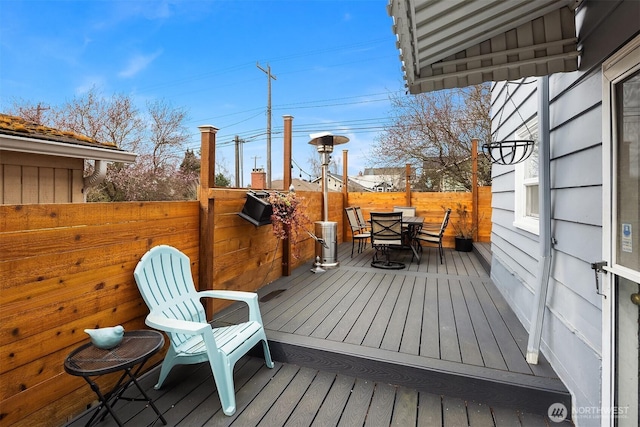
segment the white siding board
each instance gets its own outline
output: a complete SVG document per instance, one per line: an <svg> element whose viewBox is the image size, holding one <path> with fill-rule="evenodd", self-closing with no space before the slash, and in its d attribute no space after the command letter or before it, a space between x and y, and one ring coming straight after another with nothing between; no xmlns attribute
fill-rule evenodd
<svg viewBox="0 0 640 427"><path fill-rule="evenodd" d="M601 146L597 146L586 150L575 153L570 156L562 157L551 162L551 184L553 188L565 188L589 186L602 185L602 160L601 156L602 150Z"/></svg>
<svg viewBox="0 0 640 427"><path fill-rule="evenodd" d="M514 192L502 192L500 193L492 193L492 208L494 208L513 211L514 201Z"/></svg>
<svg viewBox="0 0 640 427"><path fill-rule="evenodd" d="M587 408L600 407L600 379L601 357L576 336L575 332L567 328L554 316L547 311L543 328L542 350L546 357L551 363L555 370L574 397L574 402L578 407ZM580 419L578 426L583 427L600 427L600 420L597 416L590 419Z"/></svg>
<svg viewBox="0 0 640 427"><path fill-rule="evenodd" d="M512 172L511 174L510 172L509 177L502 177L504 176L496 177L497 176L492 177L492 193L513 192L515 188L515 180Z"/></svg>
<svg viewBox="0 0 640 427"><path fill-rule="evenodd" d="M595 278L594 272L591 268L589 263L579 259L560 251L554 251L552 255L552 274L555 280L561 283L572 290L572 291L581 295L585 302L599 310L602 306L602 296L596 293ZM602 283L602 276L600 280Z"/></svg>
<svg viewBox="0 0 640 427"><path fill-rule="evenodd" d="M597 352L601 352L601 309L589 303L585 303L585 301L581 294L573 292L570 288L561 283L550 278L549 285L549 291L547 299L547 304L552 314L556 317L570 330L574 331L577 337L592 349Z"/></svg>
<svg viewBox="0 0 640 427"><path fill-rule="evenodd" d="M512 166L501 165L497 164L492 164L492 186L493 184L493 179L505 178L513 180L514 167ZM512 178L507 178L510 176Z"/></svg>
<svg viewBox="0 0 640 427"><path fill-rule="evenodd" d="M551 194L551 204L554 218L562 220L600 226L602 225L602 211L601 207L602 193L602 189L599 185L592 187L568 188L553 190Z"/></svg>
<svg viewBox="0 0 640 427"><path fill-rule="evenodd" d="M588 263L599 261L601 257L602 232L601 227L592 226L564 221L554 221L552 227L552 233L556 240L555 249L564 252Z"/></svg>
<svg viewBox="0 0 640 427"><path fill-rule="evenodd" d="M496 254L502 253L501 258L507 261L517 275L522 278L524 285L532 283L537 273L538 263L538 256L532 255L532 252L523 251L521 246L530 247L537 247L537 243L530 240L523 236L516 233L505 233L505 228L500 228L492 234L492 239L495 239L496 245Z"/></svg>
<svg viewBox="0 0 640 427"><path fill-rule="evenodd" d="M552 129L560 124L570 120L596 105L601 104L601 96L602 92L601 77L599 73L593 73L586 79L582 81L570 91L564 93L561 97L554 100L550 103L550 125Z"/></svg>
<svg viewBox="0 0 640 427"><path fill-rule="evenodd" d="M531 314L530 309L533 303L533 298L534 294L532 289L520 285L520 278L511 270L506 267L508 264L500 260L500 255L494 253L492 259L492 266L491 268L492 280L527 331L530 329L530 318Z"/></svg>
<svg viewBox="0 0 640 427"><path fill-rule="evenodd" d="M601 105L600 105L582 114L580 120L573 119L554 129L551 135L551 158L553 159L564 156L601 144L602 140L601 123L602 112Z"/></svg>

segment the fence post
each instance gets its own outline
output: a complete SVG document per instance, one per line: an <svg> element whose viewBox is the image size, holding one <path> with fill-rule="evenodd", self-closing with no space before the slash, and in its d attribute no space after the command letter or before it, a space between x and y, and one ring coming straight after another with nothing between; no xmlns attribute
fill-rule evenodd
<svg viewBox="0 0 640 427"><path fill-rule="evenodd" d="M215 186L215 136L218 129L210 125L199 126L201 134L201 155L200 184L198 193L198 197L200 210L200 231L199 254L199 277L198 288L201 290L213 289L213 266L214 216L214 201L211 195L210 189ZM211 299L207 299L205 309L209 317L213 314L213 305Z"/></svg>
<svg viewBox="0 0 640 427"><path fill-rule="evenodd" d="M348 176L348 150L343 150L343 167L342 178L343 182L342 191L343 197L342 210L344 213L344 208L349 206L349 198L348 183L349 185ZM343 229L343 241L346 241L346 237L348 236L347 223L342 219ZM344 218L342 215L340 219Z"/></svg>
<svg viewBox="0 0 640 427"><path fill-rule="evenodd" d="M405 169L405 184L406 202L405 206L411 206L411 166L410 164L406 164Z"/></svg>
<svg viewBox="0 0 640 427"><path fill-rule="evenodd" d="M292 122L293 116L289 115L284 115L284 138L283 187L284 192L288 192L292 182L292 175L291 171L292 165ZM283 244L282 276L291 276L291 241L288 235Z"/></svg>
<svg viewBox="0 0 640 427"><path fill-rule="evenodd" d="M478 241L479 231L478 227L479 215L478 211L479 207L478 192L479 194L478 183L478 152L477 148L478 140L474 138L471 141L472 145L471 149L472 169L472 224L474 228L475 232L473 237L475 241Z"/></svg>

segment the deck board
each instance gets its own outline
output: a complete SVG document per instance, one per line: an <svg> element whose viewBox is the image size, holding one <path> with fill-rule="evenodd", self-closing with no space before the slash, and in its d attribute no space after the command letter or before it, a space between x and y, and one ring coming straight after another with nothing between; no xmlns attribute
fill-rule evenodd
<svg viewBox="0 0 640 427"><path fill-rule="evenodd" d="M544 401L547 391L571 404L569 395L543 356L539 366L531 368L523 358L526 333L474 254L445 250L445 262L441 264L436 248L425 247L419 265L407 252L395 254L408 265L404 270L389 271L371 268L371 250L341 258L341 267L317 274L310 273L311 262L259 290L261 311L275 364L273 369L266 368L260 350L240 360L235 368L237 412L230 417L223 414L208 364L174 367L161 390L153 390L159 371L157 367L140 380L171 425L186 426L278 426L393 425L454 427L460 425L495 427L499 425L528 426L547 426L546 408L535 403ZM116 409L128 426L160 425L154 412L139 402L119 402ZM247 319L246 304L236 304L217 314L214 324L226 324ZM89 415L84 414L68 424L72 427L84 425ZM98 427L112 426L116 423L108 416ZM523 398L520 390L529 386Z"/></svg>
<svg viewBox="0 0 640 427"><path fill-rule="evenodd" d="M425 291L424 278L413 278L412 289L409 301L409 306L407 310L407 314L401 344L399 350L401 352L411 354L420 354L422 323L422 314L424 311L424 299Z"/></svg>

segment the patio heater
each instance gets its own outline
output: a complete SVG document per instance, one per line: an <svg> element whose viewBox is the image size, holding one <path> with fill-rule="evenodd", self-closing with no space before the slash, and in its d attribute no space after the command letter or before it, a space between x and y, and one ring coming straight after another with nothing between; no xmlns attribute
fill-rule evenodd
<svg viewBox="0 0 640 427"><path fill-rule="evenodd" d="M345 136L333 135L327 131L322 133L311 134L311 140L308 144L317 146L318 153L321 155L322 173L323 197L323 221L315 221L315 233L317 237L315 246L316 260L320 260L319 267L326 268L336 268L339 264L337 257L337 222L328 221L328 193L327 170L330 160L331 154L335 145L344 144L350 140Z"/></svg>

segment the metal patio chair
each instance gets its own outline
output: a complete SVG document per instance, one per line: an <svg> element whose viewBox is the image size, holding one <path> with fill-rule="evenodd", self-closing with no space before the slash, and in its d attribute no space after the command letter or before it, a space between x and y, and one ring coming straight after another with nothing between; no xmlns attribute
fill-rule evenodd
<svg viewBox="0 0 640 427"><path fill-rule="evenodd" d="M236 410L233 371L235 363L257 344L262 343L266 365L271 369L273 365L260 313L257 294L249 292L217 290L196 291L191 272L191 263L187 256L174 247L162 245L150 249L140 260L134 271L134 276L141 294L150 311L144 322L149 326L166 332L170 339L170 346L161 367L160 376L155 388L159 390L173 366L183 364L193 364L209 361L224 413L232 416ZM247 304L249 309L248 321L224 327L214 328L207 322L205 310L199 299L207 297L241 301Z"/></svg>
<svg viewBox="0 0 640 427"><path fill-rule="evenodd" d="M402 248L403 239L402 230L402 212L371 212L371 235L372 245L375 251L371 265L374 267L388 269L401 269L405 267L404 263L390 260L390 253L392 248Z"/></svg>
<svg viewBox="0 0 640 427"><path fill-rule="evenodd" d="M451 212L450 208L445 211L443 220L440 226L439 230L433 229L423 228L419 230L415 238L418 242L423 242L430 243L438 245L439 253L441 264L443 263L443 251L442 240L448 224ZM420 245L420 250L422 250L422 245Z"/></svg>
<svg viewBox="0 0 640 427"><path fill-rule="evenodd" d="M352 235L352 246L351 257L353 257L355 242L358 241L358 253L361 253L364 248L366 248L367 240L371 238L371 233L365 230L361 225L358 220L356 211L354 207L349 207L344 209L351 229Z"/></svg>
<svg viewBox="0 0 640 427"><path fill-rule="evenodd" d="M370 226L365 219L363 212L361 207L357 206L353 208L355 209L357 219L360 226L364 231L370 231Z"/></svg>
<svg viewBox="0 0 640 427"><path fill-rule="evenodd" d="M393 208L393 212L400 212L404 215L402 216L411 217L415 217L416 215L416 208L414 207L400 206L394 206Z"/></svg>

